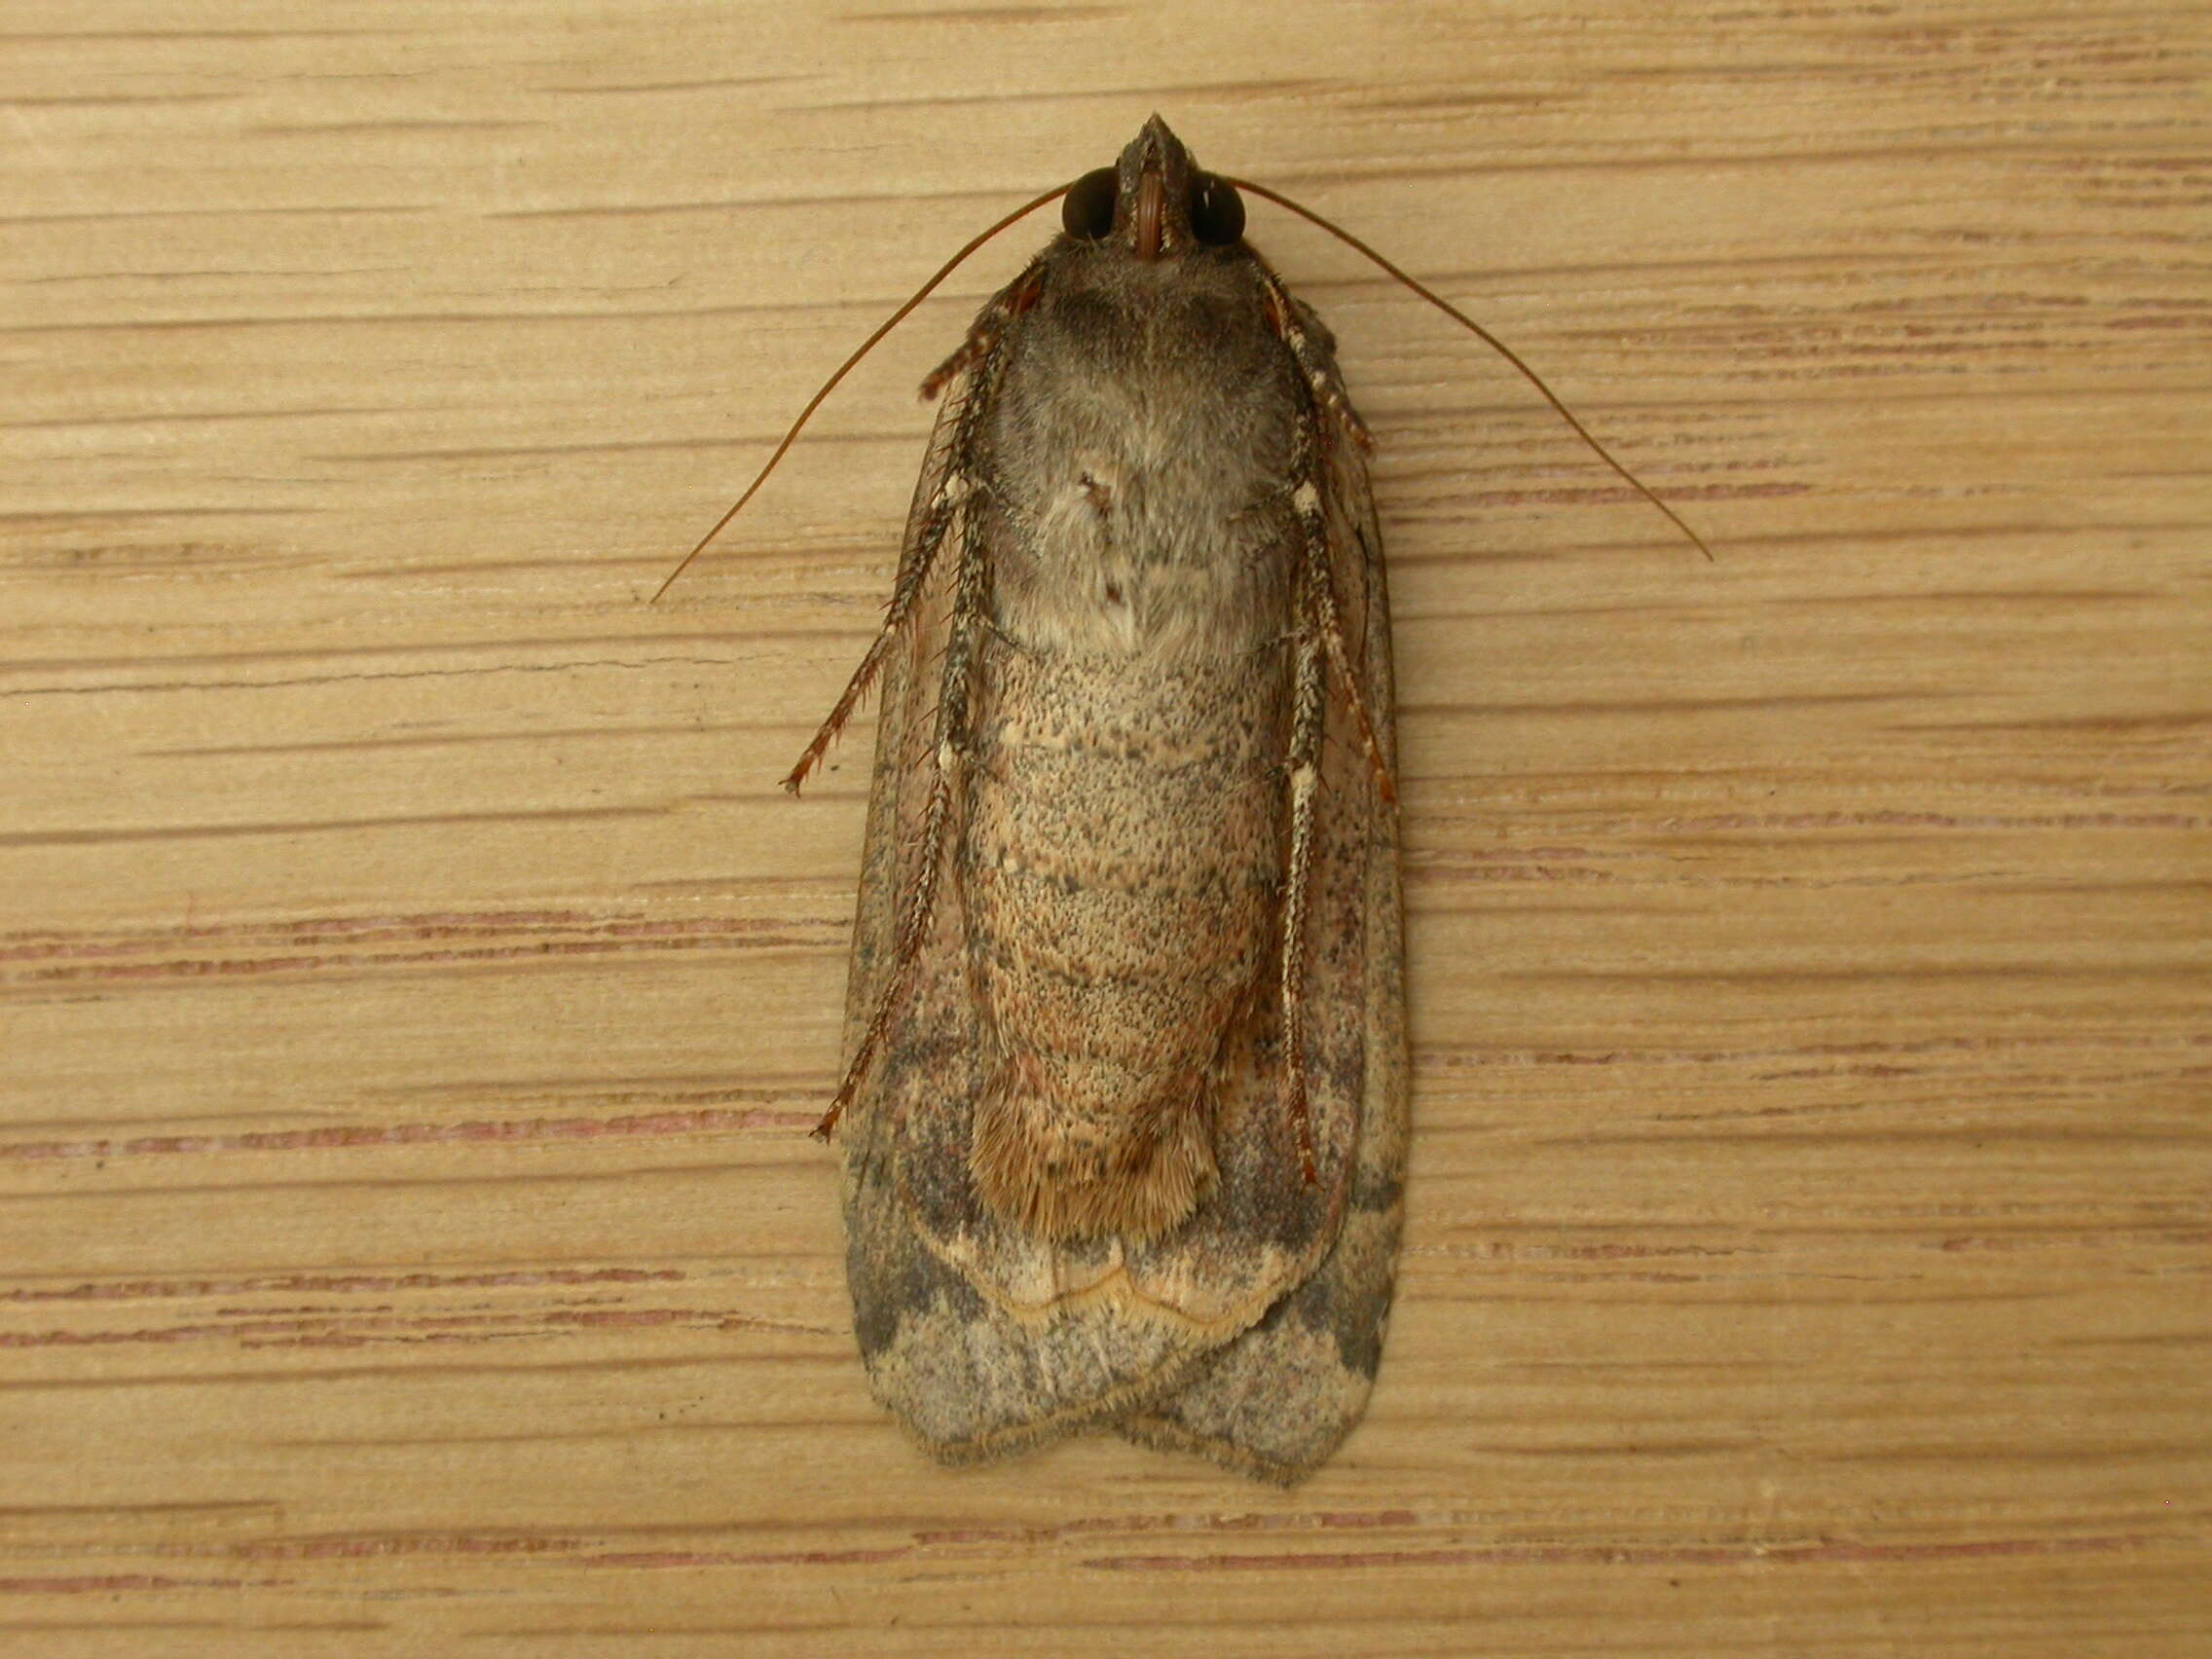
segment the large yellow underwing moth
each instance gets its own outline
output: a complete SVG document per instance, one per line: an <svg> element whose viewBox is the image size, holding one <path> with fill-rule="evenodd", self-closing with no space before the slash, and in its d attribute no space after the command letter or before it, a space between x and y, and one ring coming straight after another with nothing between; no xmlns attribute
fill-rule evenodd
<svg viewBox="0 0 2212 1659"><path fill-rule="evenodd" d="M1101 1424L1285 1482L1318 1466L1359 1418L1376 1372L1399 1233L1407 1102L1389 651L1382 565L1356 431L1323 328L1241 239L1242 206L1155 118L1120 159L1067 193L1063 232L986 306L938 379L950 387L914 498L890 614L858 682L881 663L883 699L848 1003L851 1060L841 1098L849 1277L859 1342L875 1393L939 1458L971 1462Z"/></svg>
<svg viewBox="0 0 2212 1659"><path fill-rule="evenodd" d="M1064 188L1063 231L988 303L924 391L945 393L910 507L893 594L878 637L787 783L795 791L872 682L883 696L847 1001L846 1076L820 1132L838 1126L855 1331L874 1394L945 1463L977 1462L1088 1429L1200 1454L1255 1478L1294 1483L1326 1460L1361 1417L1376 1374L1392 1289L1409 1135L1390 628L1363 427L1345 393L1330 333L1247 242L1237 183L1202 170L1157 115L1118 160Z"/></svg>

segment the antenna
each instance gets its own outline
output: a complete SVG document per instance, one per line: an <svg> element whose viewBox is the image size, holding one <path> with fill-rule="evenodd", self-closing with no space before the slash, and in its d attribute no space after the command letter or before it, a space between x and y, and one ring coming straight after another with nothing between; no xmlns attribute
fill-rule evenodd
<svg viewBox="0 0 2212 1659"><path fill-rule="evenodd" d="M1339 239L1465 327L1495 351L1538 390L1561 417L1601 460L1679 529L1710 562L1715 559L1712 549L1697 532L1607 451L1532 368L1493 334L1352 234L1294 201L1271 189L1236 178L1225 178L1229 185L1279 204Z"/></svg>
<svg viewBox="0 0 2212 1659"><path fill-rule="evenodd" d="M718 536L761 487L820 405L860 360L941 283L961 263L989 240L1040 206L1064 195L1069 186L1063 183L1012 211L970 240L863 342L809 399L764 464L737 499L664 579L648 603L657 603L693 560Z"/></svg>

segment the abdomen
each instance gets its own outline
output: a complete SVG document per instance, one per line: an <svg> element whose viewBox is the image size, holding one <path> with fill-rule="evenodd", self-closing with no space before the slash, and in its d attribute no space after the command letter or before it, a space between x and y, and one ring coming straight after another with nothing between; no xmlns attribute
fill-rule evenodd
<svg viewBox="0 0 2212 1659"><path fill-rule="evenodd" d="M1211 1075L1226 1033L1249 1014L1273 950L1272 894L1281 866L1282 649L1164 671L1144 657L1060 659L995 640L984 655L963 868L971 973L999 1050L974 1122L971 1165L984 1198L1005 1215L1051 1237L1111 1233L1155 1235L1181 1220L1212 1183Z"/></svg>

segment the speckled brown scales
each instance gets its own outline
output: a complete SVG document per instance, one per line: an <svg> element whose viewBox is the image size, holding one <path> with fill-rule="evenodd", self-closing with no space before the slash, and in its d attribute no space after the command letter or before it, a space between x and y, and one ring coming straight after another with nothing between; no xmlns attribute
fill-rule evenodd
<svg viewBox="0 0 2212 1659"><path fill-rule="evenodd" d="M1326 1459L1365 1409L1390 1296L1408 1129L1388 615L1359 428L1337 376L1328 333L1241 240L1241 207L1155 117L1118 162L1071 188L1063 233L985 311L939 379L951 384L918 484L886 629L799 770L811 764L879 668L883 702L848 1004L848 1075L840 1095L849 1272L859 1341L876 1395L941 1460L975 1462L1090 1427L1198 1453L1264 1480L1297 1481Z"/></svg>

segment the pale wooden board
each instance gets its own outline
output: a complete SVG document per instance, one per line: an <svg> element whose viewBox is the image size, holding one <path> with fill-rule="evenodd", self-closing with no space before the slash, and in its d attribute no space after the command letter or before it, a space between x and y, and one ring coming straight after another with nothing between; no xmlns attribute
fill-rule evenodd
<svg viewBox="0 0 2212 1659"><path fill-rule="evenodd" d="M2190 1655L2211 1620L2212 607L2204 11L2194 5L994 7L17 4L0 16L0 1651L28 1654L1636 1654ZM1050 225L1009 235L865 365L746 520L658 608L643 601L830 365L967 235L1030 193L1109 160L1156 106L1208 163L1301 194L1485 318L1717 544L1710 566L1622 490L1495 359L1318 234L1256 206L1254 237L1333 324L1370 424L1398 609L1419 1122L1402 1297L1371 1419L1318 1480L1287 1496L1108 1441L957 1476L927 1467L869 1403L850 1345L830 1157L802 1136L832 1088L867 738L799 805L773 788L873 625L928 418L910 388Z"/></svg>

